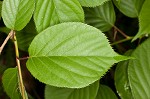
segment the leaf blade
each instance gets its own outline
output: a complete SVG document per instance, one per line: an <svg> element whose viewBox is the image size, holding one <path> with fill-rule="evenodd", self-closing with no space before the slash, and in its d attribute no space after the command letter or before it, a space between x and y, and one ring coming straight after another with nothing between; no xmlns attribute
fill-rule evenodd
<svg viewBox="0 0 150 99"><path fill-rule="evenodd" d="M99 91L98 91L96 99L118 99L114 92L107 86L105 85L99 85Z"/></svg>
<svg viewBox="0 0 150 99"><path fill-rule="evenodd" d="M149 49L150 47L149 42L150 44L150 39L148 39L138 47L132 54L132 56L136 58L135 60L130 60L129 63L128 72L129 76L129 80L131 88L132 93L135 99L136 98L148 98L150 97L149 92L150 94L150 81L149 76L150 76L149 72L150 68L150 57L149 59L150 54Z"/></svg>
<svg viewBox="0 0 150 99"><path fill-rule="evenodd" d="M38 78L41 81L47 84L49 84L55 86L62 87L77 88L81 88L89 85L89 84L94 82L104 75L111 66L113 63L112 61L116 61L112 59L114 58L106 58L104 59L108 59L104 61L99 59L101 58L97 57L95 58L80 57L70 57L68 58L60 56L62 57L49 57L49 59L45 58L33 58L28 61L27 65L29 66L29 64L33 66L28 68L33 75L33 76ZM38 68L42 68L41 71L41 72L38 72ZM45 75L45 71L47 76L43 77L43 75ZM51 78L51 80L46 80L49 78ZM86 63L86 65L83 65L83 63ZM38 64L41 64L41 66L38 66ZM99 64L104 64L102 65L97 65ZM88 61L90 60L91 62ZM91 65L96 65L94 66ZM46 67L44 68L41 67ZM48 63L49 61L49 65ZM44 72L42 72L43 70ZM107 62L108 61L110 62ZM96 63L93 63L94 62Z"/></svg>
<svg viewBox="0 0 150 99"><path fill-rule="evenodd" d="M115 13L113 5L111 1L109 1L105 3L104 4L94 8L85 8L85 21L86 23L95 27L99 29L103 32L105 32L109 30L113 27L116 19Z"/></svg>
<svg viewBox="0 0 150 99"><path fill-rule="evenodd" d="M79 0L79 1L82 6L89 7L93 7L101 5L107 1L109 0L91 0L93 1L89 0Z"/></svg>
<svg viewBox="0 0 150 99"><path fill-rule="evenodd" d="M18 85L18 84L17 69L15 68L10 68L6 70L3 75L2 80L3 85L4 89L9 97L12 99L20 99L21 96L19 92Z"/></svg>
<svg viewBox="0 0 150 99"><path fill-rule="evenodd" d="M123 99L133 99L133 97L131 91L130 84L129 83L128 72L128 68L129 60L128 60L126 61L125 61L118 63L117 67L115 71L115 84L117 91L118 95ZM126 52L125 55L131 56L130 55L132 54L132 50L130 50Z"/></svg>
<svg viewBox="0 0 150 99"><path fill-rule="evenodd" d="M141 10L139 17L139 30L137 34L135 36L132 41L133 41L142 36L148 34L150 34L150 28L149 30L150 26L149 24L150 20L148 16L150 15L149 12L150 1L149 0L145 0L145 1Z"/></svg>
<svg viewBox="0 0 150 99"><path fill-rule="evenodd" d="M23 50L24 51L28 51L28 48L30 44L33 39L38 33L36 32L35 25L33 20L31 20L25 27L24 29L16 33L17 41L18 41L18 45L19 49Z"/></svg>
<svg viewBox="0 0 150 99"><path fill-rule="evenodd" d="M99 82L98 81L94 83L89 86L85 87L86 88L77 89L61 88L50 86L47 85L45 89L45 99L61 99L59 98L64 99L84 99L82 98L87 99L95 99L99 86Z"/></svg>
<svg viewBox="0 0 150 99"><path fill-rule="evenodd" d="M9 29L16 30L18 31L24 28L27 24L31 18L32 16L32 14L34 10L34 0L12 0L14 1L10 0L5 0L3 1L2 10L2 17L5 24Z"/></svg>
<svg viewBox="0 0 150 99"><path fill-rule="evenodd" d="M144 0L124 0L116 1L118 0L113 0L114 3L119 10L125 15L132 18L138 17L143 4Z"/></svg>
<svg viewBox="0 0 150 99"><path fill-rule="evenodd" d="M38 32L40 32L47 28L48 27L59 23L71 21L78 22L83 22L84 20L84 13L82 8L77 0L70 0L72 1L64 0L37 0L36 7L34 15L35 24Z"/></svg>
<svg viewBox="0 0 150 99"><path fill-rule="evenodd" d="M82 23L76 22L66 22L68 23L64 23L53 26L48 28L41 33L36 36L31 44L29 48L29 51L30 57L27 63L27 67L34 77L47 84L55 86L60 87L79 88L87 86L92 83L99 79L111 66L113 64L119 61L125 59L124 56L121 60L121 57L113 51L107 39L102 32L95 28ZM42 74L46 72L48 76L45 76L45 74ZM40 64L42 65L37 65Z"/></svg>

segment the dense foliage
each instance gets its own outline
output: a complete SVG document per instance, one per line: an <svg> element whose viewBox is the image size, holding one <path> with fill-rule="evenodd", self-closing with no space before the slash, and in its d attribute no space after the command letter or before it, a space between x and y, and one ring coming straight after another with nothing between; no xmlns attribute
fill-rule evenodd
<svg viewBox="0 0 150 99"><path fill-rule="evenodd" d="M0 50L0 98L5 99L9 98L14 99L59 99L115 99L119 98L124 99L149 99L150 97L150 54L150 40L149 36L150 32L150 11L149 13L150 5L150 0L4 0L0 2L1 19L0 22L0 41L1 45Z"/></svg>

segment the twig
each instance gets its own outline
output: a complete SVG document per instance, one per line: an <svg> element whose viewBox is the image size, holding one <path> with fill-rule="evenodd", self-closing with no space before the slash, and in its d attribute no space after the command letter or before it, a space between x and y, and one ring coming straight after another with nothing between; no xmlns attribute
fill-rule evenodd
<svg viewBox="0 0 150 99"><path fill-rule="evenodd" d="M28 56L26 57L21 58L17 57L17 59L21 60L25 60L29 58Z"/></svg>
<svg viewBox="0 0 150 99"><path fill-rule="evenodd" d="M2 51L8 41L13 35L14 33L12 29L4 41L0 48L0 55Z"/></svg>
<svg viewBox="0 0 150 99"><path fill-rule="evenodd" d="M118 30L114 29L114 33L113 40L115 40L117 35L117 31Z"/></svg>
<svg viewBox="0 0 150 99"><path fill-rule="evenodd" d="M19 86L20 84L19 88L20 86L20 91L23 99L26 99L25 90L23 82L21 69L20 62L19 58L18 60L19 56L19 53L18 48L17 39L15 33L15 31L13 31L14 35L13 39L14 39L15 50L16 54L16 60L17 66L19 77Z"/></svg>
<svg viewBox="0 0 150 99"><path fill-rule="evenodd" d="M128 38L117 41L111 44L112 46L118 44L131 40L133 37L129 37L128 35Z"/></svg>
<svg viewBox="0 0 150 99"><path fill-rule="evenodd" d="M129 38L129 36L127 35L117 27L115 26L113 26L114 28L115 29L126 38Z"/></svg>

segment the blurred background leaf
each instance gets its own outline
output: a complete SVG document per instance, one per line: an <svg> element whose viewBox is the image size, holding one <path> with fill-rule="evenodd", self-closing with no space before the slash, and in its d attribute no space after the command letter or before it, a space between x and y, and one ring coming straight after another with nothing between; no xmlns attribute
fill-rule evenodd
<svg viewBox="0 0 150 99"><path fill-rule="evenodd" d="M112 89L105 85L99 85L99 91L98 91L96 99L118 99L114 92L111 90Z"/></svg>
<svg viewBox="0 0 150 99"><path fill-rule="evenodd" d="M114 9L113 5L111 1L107 1L107 2L97 7L93 8L84 8L85 14L85 21L86 23L95 27L99 29L103 32L105 32L109 30L114 26L116 18Z"/></svg>

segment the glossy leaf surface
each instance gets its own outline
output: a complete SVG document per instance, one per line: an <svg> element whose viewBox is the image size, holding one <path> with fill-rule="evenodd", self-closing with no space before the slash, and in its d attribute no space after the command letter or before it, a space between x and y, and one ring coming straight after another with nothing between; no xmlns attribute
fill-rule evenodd
<svg viewBox="0 0 150 99"><path fill-rule="evenodd" d="M132 56L136 58L135 60L130 60L128 68L129 80L131 88L132 93L134 98L137 99L148 99L150 96L150 72L149 74L150 68L150 50L149 52L150 46L150 39L148 39L137 48L136 49L132 54Z"/></svg>
<svg viewBox="0 0 150 99"><path fill-rule="evenodd" d="M85 21L86 23L95 27L99 29L103 32L110 30L110 27L111 29L114 25L116 18L114 9L113 5L111 1L109 1L105 3L104 4L94 8L85 8Z"/></svg>
<svg viewBox="0 0 150 99"><path fill-rule="evenodd" d="M14 30L17 30L18 31L24 28L30 20L32 16L34 10L35 4L34 0L5 0L3 1L2 10L2 17L5 24L7 28Z"/></svg>
<svg viewBox="0 0 150 99"><path fill-rule="evenodd" d="M78 1L79 0L43 0L45 1L41 0L35 0L37 1L34 16L35 23L37 30L39 33L48 27L59 23L71 21L76 22L76 21L79 22L83 22L84 20L84 13L82 8Z"/></svg>
<svg viewBox="0 0 150 99"><path fill-rule="evenodd" d="M41 33L35 37L29 48L29 51L30 57L27 63L27 66L29 70L34 77L47 84L55 86L60 87L79 88L87 86L92 83L101 78L111 66L113 64L121 60L125 60L123 59L125 58L115 53L112 49L107 39L102 32L95 28L82 23L76 22L67 22L69 23L64 23L50 27L45 30Z"/></svg>
<svg viewBox="0 0 150 99"><path fill-rule="evenodd" d="M17 68L10 68L6 70L3 75L2 80L3 85L4 89L8 96L12 99L20 99L20 96L18 83Z"/></svg>
<svg viewBox="0 0 150 99"><path fill-rule="evenodd" d="M99 86L99 81L98 81L94 83L89 86L79 89L74 89L64 88L60 88L47 85L45 91L45 99L95 99L95 97L96 97Z"/></svg>

